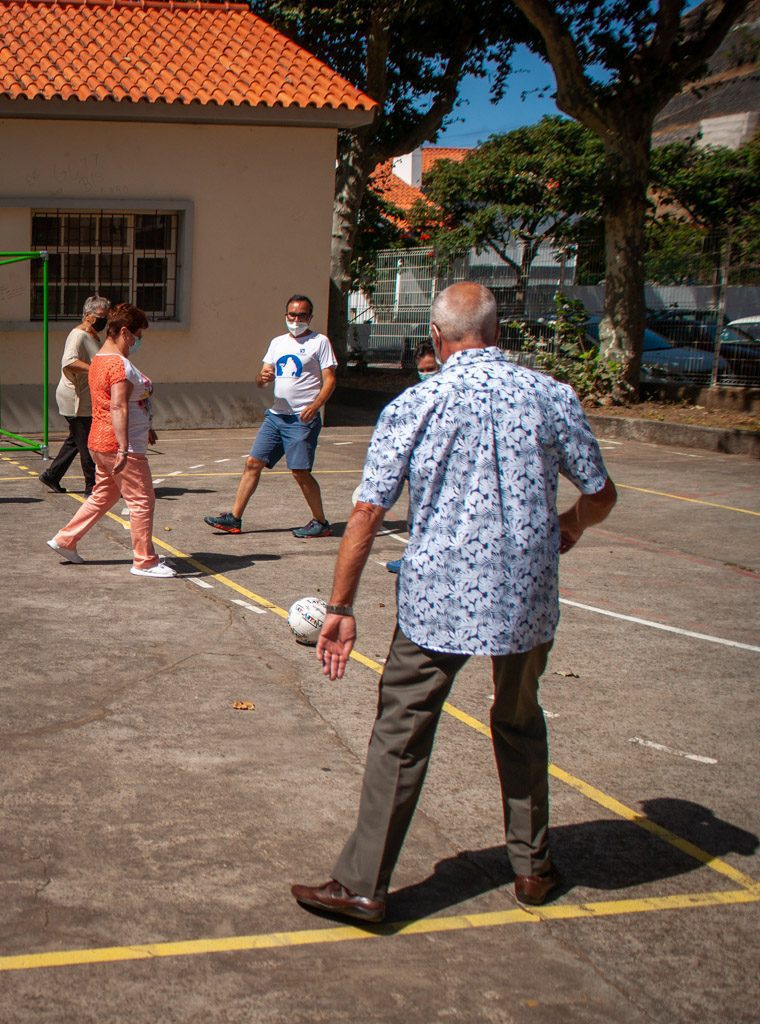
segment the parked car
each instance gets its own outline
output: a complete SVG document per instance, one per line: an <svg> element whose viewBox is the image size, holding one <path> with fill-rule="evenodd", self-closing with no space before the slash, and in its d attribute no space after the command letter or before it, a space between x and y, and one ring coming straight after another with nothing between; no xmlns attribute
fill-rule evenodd
<svg viewBox="0 0 760 1024"><path fill-rule="evenodd" d="M760 382L760 315L733 320L721 331L719 355L728 362L729 368L720 378L720 383L750 386L757 386Z"/></svg>
<svg viewBox="0 0 760 1024"><path fill-rule="evenodd" d="M640 376L641 382L676 382L709 383L713 369L714 353L687 346L676 346L670 339L647 327L644 332ZM591 317L587 324L587 334L598 343L600 317ZM719 374L729 370L729 363L721 355L718 362L718 370Z"/></svg>
<svg viewBox="0 0 760 1024"><path fill-rule="evenodd" d="M658 310L647 310L646 326L679 346L695 347L709 351L714 350L719 317L717 311L709 309L670 308ZM727 321L724 315L722 319L722 327Z"/></svg>

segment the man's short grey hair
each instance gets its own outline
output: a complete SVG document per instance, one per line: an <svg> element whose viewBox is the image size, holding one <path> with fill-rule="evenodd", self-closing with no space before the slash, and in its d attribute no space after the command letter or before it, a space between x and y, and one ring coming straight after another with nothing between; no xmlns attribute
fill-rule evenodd
<svg viewBox="0 0 760 1024"><path fill-rule="evenodd" d="M104 297L96 294L86 299L83 306L83 319L89 315L94 315L107 312L111 306L110 301Z"/></svg>
<svg viewBox="0 0 760 1024"><path fill-rule="evenodd" d="M431 322L437 325L444 340L454 344L469 336L489 345L493 343L498 318L496 299L489 289L475 282L463 282L448 287L436 296L431 307Z"/></svg>

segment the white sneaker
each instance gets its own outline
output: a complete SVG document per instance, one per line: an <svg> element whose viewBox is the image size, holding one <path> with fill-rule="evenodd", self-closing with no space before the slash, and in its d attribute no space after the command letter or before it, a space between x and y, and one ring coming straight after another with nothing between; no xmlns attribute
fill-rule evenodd
<svg viewBox="0 0 760 1024"><path fill-rule="evenodd" d="M152 577L157 578L169 578L177 575L175 570L165 562L160 562L154 566L145 569L132 566L130 572L135 575Z"/></svg>
<svg viewBox="0 0 760 1024"><path fill-rule="evenodd" d="M77 564L83 564L85 560L75 549L67 548L56 543L54 539L51 539L46 542L49 547L69 562Z"/></svg>

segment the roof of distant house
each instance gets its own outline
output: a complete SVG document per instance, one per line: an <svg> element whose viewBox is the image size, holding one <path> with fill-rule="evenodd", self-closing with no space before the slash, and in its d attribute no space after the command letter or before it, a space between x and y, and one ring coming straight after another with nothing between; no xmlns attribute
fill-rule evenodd
<svg viewBox="0 0 760 1024"><path fill-rule="evenodd" d="M439 160L447 159L457 162L461 162L472 150L468 148L461 148L428 146L422 148L422 175L426 174Z"/></svg>
<svg viewBox="0 0 760 1024"><path fill-rule="evenodd" d="M242 3L182 2L163 0L0 0L0 95L11 99L90 100L157 104L374 111L376 103L303 48L271 27Z"/></svg>
<svg viewBox="0 0 760 1024"><path fill-rule="evenodd" d="M409 210L417 200L427 201L421 190L409 184L392 171L393 160L391 159L379 165L373 172L370 178L370 183L375 192L385 201L392 204L402 210Z"/></svg>

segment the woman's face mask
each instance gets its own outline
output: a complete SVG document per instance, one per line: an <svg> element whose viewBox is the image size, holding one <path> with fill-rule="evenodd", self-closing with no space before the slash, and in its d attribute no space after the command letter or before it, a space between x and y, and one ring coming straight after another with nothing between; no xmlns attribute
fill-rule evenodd
<svg viewBox="0 0 760 1024"><path fill-rule="evenodd" d="M427 371L423 370L418 370L418 376L420 381L426 380L437 374L438 370L429 370Z"/></svg>
<svg viewBox="0 0 760 1024"><path fill-rule="evenodd" d="M95 331L99 333L106 327L108 321L106 316L96 316L92 322L92 326Z"/></svg>
<svg viewBox="0 0 760 1024"><path fill-rule="evenodd" d="M141 346L142 340L139 336L132 334L133 342L130 351L130 355L135 355Z"/></svg>

